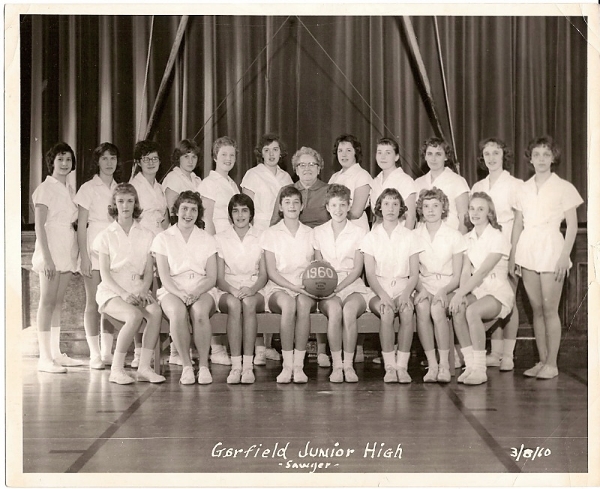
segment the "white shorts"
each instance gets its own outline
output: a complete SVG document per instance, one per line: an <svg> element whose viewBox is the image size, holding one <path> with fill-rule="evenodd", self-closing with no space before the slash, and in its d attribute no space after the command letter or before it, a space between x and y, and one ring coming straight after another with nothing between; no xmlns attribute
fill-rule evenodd
<svg viewBox="0 0 600 489"><path fill-rule="evenodd" d="M472 293L478 300L488 295L492 296L501 303L501 311L494 319L501 319L506 317L512 311L514 304L515 296L507 277L496 276L494 272L485 277L485 278L481 285L473 289Z"/></svg>
<svg viewBox="0 0 600 489"><path fill-rule="evenodd" d="M372 298L376 295L370 288L366 286L361 278L358 279L338 293L336 295L341 299L342 303L353 293L357 293L361 295L365 301L367 307L366 312L370 311L369 307L369 303Z"/></svg>
<svg viewBox="0 0 600 489"><path fill-rule="evenodd" d="M141 275L133 273L129 271L117 272L111 272L112 277L120 287L133 294L138 294L141 292L143 285L143 279ZM98 286L96 294L96 301L98 304L98 312L103 313L107 302L112 298L121 296L117 292L113 290L102 281Z"/></svg>
<svg viewBox="0 0 600 489"><path fill-rule="evenodd" d="M433 275L426 276L420 275L420 279L421 283L428 293L434 296L441 288L446 286L451 280L452 276L437 274L431 274Z"/></svg>
<svg viewBox="0 0 600 489"><path fill-rule="evenodd" d="M265 299L265 312L272 312L269 307L269 302L272 295L276 292L283 292L290 296L290 297L295 298L298 294L298 293L286 288L280 286L269 280L262 291Z"/></svg>
<svg viewBox="0 0 600 489"><path fill-rule="evenodd" d="M379 283L385 291L390 297L393 300L400 296L406 287L408 283L409 279L408 277L386 278L377 276Z"/></svg>

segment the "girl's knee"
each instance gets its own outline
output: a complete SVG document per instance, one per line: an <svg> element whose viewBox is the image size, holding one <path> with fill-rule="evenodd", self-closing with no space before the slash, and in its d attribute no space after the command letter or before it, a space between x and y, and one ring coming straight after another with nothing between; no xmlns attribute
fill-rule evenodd
<svg viewBox="0 0 600 489"><path fill-rule="evenodd" d="M238 315L240 314L242 309L241 302L240 300L235 297L231 295L227 295L227 303L228 313L230 313Z"/></svg>
<svg viewBox="0 0 600 489"><path fill-rule="evenodd" d="M253 312L256 310L257 302L255 295L250 297L245 297L242 301L242 307L244 312L248 311L249 312Z"/></svg>

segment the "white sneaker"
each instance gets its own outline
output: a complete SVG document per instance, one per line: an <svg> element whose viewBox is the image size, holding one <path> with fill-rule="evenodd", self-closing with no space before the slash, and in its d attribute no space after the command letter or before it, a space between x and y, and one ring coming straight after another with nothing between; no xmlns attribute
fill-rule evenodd
<svg viewBox="0 0 600 489"><path fill-rule="evenodd" d="M538 362L531 368L523 372L523 375L529 377L537 377L538 374L544 365L542 362Z"/></svg>
<svg viewBox="0 0 600 489"><path fill-rule="evenodd" d="M464 385L479 385L483 383L487 382L487 376L485 368L474 368L471 373L464 381Z"/></svg>
<svg viewBox="0 0 600 489"><path fill-rule="evenodd" d="M52 373L67 373L67 369L61 365L60 365L54 361L45 361L39 360L37 368L39 372Z"/></svg>
<svg viewBox="0 0 600 489"><path fill-rule="evenodd" d="M158 374L148 367L149 368L138 369L137 374L137 381L139 382L162 383L167 379L163 376Z"/></svg>
<svg viewBox="0 0 600 489"><path fill-rule="evenodd" d="M277 376L276 381L278 383L290 383L292 379L292 369L289 367L283 367L281 373Z"/></svg>
<svg viewBox="0 0 600 489"><path fill-rule="evenodd" d="M258 366L262 366L266 365L266 351L261 349L262 350L256 350L254 357L253 364Z"/></svg>
<svg viewBox="0 0 600 489"><path fill-rule="evenodd" d="M55 362L64 367L75 367L84 365L83 361L71 358L65 353L62 353L60 357L54 359Z"/></svg>
<svg viewBox="0 0 600 489"><path fill-rule="evenodd" d="M499 355L495 353L491 353L486 356L486 366L489 367L499 367L501 364L501 360L503 358Z"/></svg>
<svg viewBox="0 0 600 489"><path fill-rule="evenodd" d="M226 352L226 351L221 350L210 355L210 361L215 364L225 365L229 366L231 365L231 361L229 356Z"/></svg>
<svg viewBox="0 0 600 489"><path fill-rule="evenodd" d="M101 360L105 366L108 366L112 365L113 357L112 353L107 356L101 356Z"/></svg>
<svg viewBox="0 0 600 489"><path fill-rule="evenodd" d="M364 351L363 346L359 345L357 345L354 359L354 363L364 363Z"/></svg>
<svg viewBox="0 0 600 489"><path fill-rule="evenodd" d="M251 384L255 382L255 376L253 372L252 368L242 369L241 382L243 384Z"/></svg>
<svg viewBox="0 0 600 489"><path fill-rule="evenodd" d="M502 359L500 363L500 371L504 371L504 372L508 371L512 371L514 368L514 362L513 357L502 357Z"/></svg>
<svg viewBox="0 0 600 489"><path fill-rule="evenodd" d="M404 367L400 367L396 369L398 381L400 383L409 383L413 382L411 377L408 373L406 368Z"/></svg>
<svg viewBox="0 0 600 489"><path fill-rule="evenodd" d="M344 367L343 369L344 377L345 381L351 383L355 383L359 380L357 375L353 367Z"/></svg>
<svg viewBox="0 0 600 489"><path fill-rule="evenodd" d="M201 366L198 373L198 383L204 385L212 383L213 379L210 371L207 367L203 367Z"/></svg>
<svg viewBox="0 0 600 489"><path fill-rule="evenodd" d="M344 380L344 375L343 370L340 366L340 368L334 368L331 373L329 377L329 381L333 383L342 383Z"/></svg>
<svg viewBox="0 0 600 489"><path fill-rule="evenodd" d="M229 374L227 378L227 383L230 384L239 384L241 380L242 370L240 369L232 369Z"/></svg>
<svg viewBox="0 0 600 489"><path fill-rule="evenodd" d="M385 367L384 383L394 383L398 382L398 377L396 371L396 370L393 366L389 365Z"/></svg>
<svg viewBox="0 0 600 489"><path fill-rule="evenodd" d="M134 368L138 368L139 366L140 357L139 353L134 353L134 357L131 363L131 367Z"/></svg>
<svg viewBox="0 0 600 489"><path fill-rule="evenodd" d="M429 367L428 366L428 371L426 375L424 376L423 381L426 383L438 382L437 381L439 370L437 365Z"/></svg>
<svg viewBox="0 0 600 489"><path fill-rule="evenodd" d="M378 356L373 359L373 363L377 364L381 364L382 362L382 361L381 357Z"/></svg>
<svg viewBox="0 0 600 489"><path fill-rule="evenodd" d="M112 369L109 378L109 382L118 383L116 384L124 385L131 384L136 381L126 373L124 369Z"/></svg>
<svg viewBox="0 0 600 489"><path fill-rule="evenodd" d="M324 368L328 368L332 365L331 364L330 360L327 354L326 354L320 353L322 354L318 354L317 360L318 362L318 366Z"/></svg>
<svg viewBox="0 0 600 489"><path fill-rule="evenodd" d="M102 370L106 367L105 366L100 357L91 357L89 363L89 368L92 369L98 370Z"/></svg>
<svg viewBox="0 0 600 489"><path fill-rule="evenodd" d="M443 366L440 365L438 368L437 382L440 383L447 383L451 381L451 374L449 370Z"/></svg>
<svg viewBox="0 0 600 489"><path fill-rule="evenodd" d="M472 371L473 370L469 367L466 367L462 374L457 378L457 382L460 383L464 383L467 378L471 375Z"/></svg>
<svg viewBox="0 0 600 489"><path fill-rule="evenodd" d="M183 363L178 351L171 351L169 357L168 363L176 365L183 366Z"/></svg>
<svg viewBox="0 0 600 489"><path fill-rule="evenodd" d="M195 384L195 376L193 367L189 366L185 366L184 368L183 366L183 371L181 376L179 382L184 385L188 385Z"/></svg>
<svg viewBox="0 0 600 489"><path fill-rule="evenodd" d="M551 379L556 377L560 374L557 367L552 367L548 365L544 365L543 367L538 373L536 377L538 379Z"/></svg>
<svg viewBox="0 0 600 489"><path fill-rule="evenodd" d="M281 355L273 348L267 348L266 351L266 359L274 361L281 361Z"/></svg>
<svg viewBox="0 0 600 489"><path fill-rule="evenodd" d="M293 382L296 383L306 383L308 382L308 378L304 372L302 367L296 365L293 369Z"/></svg>

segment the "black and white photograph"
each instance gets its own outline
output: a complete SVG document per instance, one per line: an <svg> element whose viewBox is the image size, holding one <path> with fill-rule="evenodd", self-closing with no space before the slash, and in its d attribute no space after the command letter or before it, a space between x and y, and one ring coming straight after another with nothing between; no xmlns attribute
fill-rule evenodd
<svg viewBox="0 0 600 489"><path fill-rule="evenodd" d="M599 100L596 90L600 54L600 10L593 4L368 5L311 3L304 5L9 5L5 7L6 484L13 487L324 486L592 486L600 484L597 305L599 298L600 234L598 227Z"/></svg>

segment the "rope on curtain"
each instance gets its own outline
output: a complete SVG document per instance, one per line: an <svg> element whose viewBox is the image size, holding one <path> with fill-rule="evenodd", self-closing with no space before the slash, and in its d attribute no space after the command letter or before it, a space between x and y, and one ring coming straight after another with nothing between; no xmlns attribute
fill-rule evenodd
<svg viewBox="0 0 600 489"><path fill-rule="evenodd" d="M147 59L146 64L146 70L142 95L140 103L141 104L139 114L140 112L140 116L138 121L138 125L136 133L136 140L139 140L140 131L141 127L141 122L143 110L142 104L144 103L144 99L146 94L148 75L149 70L150 58L153 37L154 17L153 15L152 17L150 31L148 47Z"/></svg>

